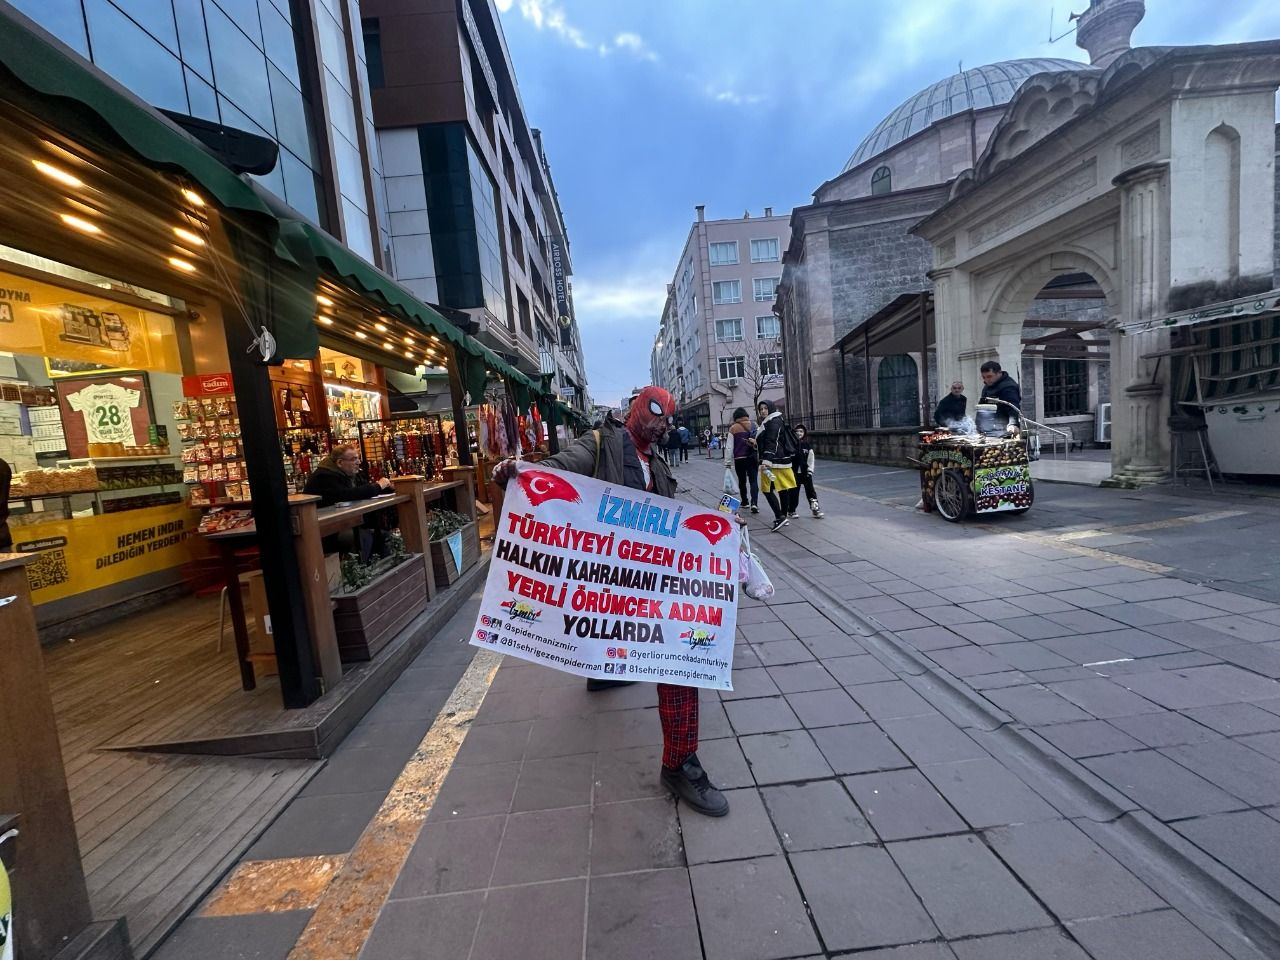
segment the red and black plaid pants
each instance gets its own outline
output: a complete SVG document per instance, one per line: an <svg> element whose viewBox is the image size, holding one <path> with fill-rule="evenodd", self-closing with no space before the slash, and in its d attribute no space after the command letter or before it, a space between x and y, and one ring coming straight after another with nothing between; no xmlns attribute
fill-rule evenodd
<svg viewBox="0 0 1280 960"><path fill-rule="evenodd" d="M688 757L696 752L698 745L698 718L699 692L698 688L657 683L658 706L663 732L664 751L661 764L668 769L678 769Z"/></svg>

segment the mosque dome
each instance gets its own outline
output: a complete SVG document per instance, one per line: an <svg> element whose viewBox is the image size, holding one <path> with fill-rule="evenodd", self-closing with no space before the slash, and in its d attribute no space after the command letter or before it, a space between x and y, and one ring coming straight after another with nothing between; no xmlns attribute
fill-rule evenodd
<svg viewBox="0 0 1280 960"><path fill-rule="evenodd" d="M978 110L1008 103L1025 80L1038 73L1091 70L1088 64L1070 60L1050 58L1031 58L998 62L966 70L932 84L905 101L885 117L860 144L841 172L847 172L943 119L970 110Z"/></svg>

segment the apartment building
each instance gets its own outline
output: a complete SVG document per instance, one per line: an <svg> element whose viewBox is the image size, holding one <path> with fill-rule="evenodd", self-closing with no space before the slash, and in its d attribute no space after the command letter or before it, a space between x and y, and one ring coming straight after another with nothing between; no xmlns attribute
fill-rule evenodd
<svg viewBox="0 0 1280 960"><path fill-rule="evenodd" d="M761 398L780 403L785 395L780 323L774 312L776 288L781 276L781 256L789 241L789 220L766 207L762 216L745 215L736 219L706 220L704 206L700 205L670 283L651 357L652 381L670 390L677 397L679 416L693 430L724 430L732 421L732 411L739 406L752 408Z"/></svg>
<svg viewBox="0 0 1280 960"><path fill-rule="evenodd" d="M529 123L495 8L485 0L362 0L361 11L377 136L383 158L389 209L389 260L395 276L424 300L468 314L474 334L522 371L529 374L553 373L563 397L578 406L587 401L580 340L572 310L569 244L540 134Z"/></svg>

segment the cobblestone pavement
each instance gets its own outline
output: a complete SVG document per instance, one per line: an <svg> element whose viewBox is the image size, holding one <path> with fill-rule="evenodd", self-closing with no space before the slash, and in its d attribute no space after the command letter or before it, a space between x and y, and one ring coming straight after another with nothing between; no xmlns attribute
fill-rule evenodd
<svg viewBox="0 0 1280 960"><path fill-rule="evenodd" d="M767 605L742 599L733 692L703 692L701 758L715 780L730 791L731 816L717 821L686 813L657 786L660 728L649 684L588 695L582 680L509 659L471 701L479 659L456 641L469 629L474 603L429 645L415 665L232 875L157 955L175 957L548 958L768 960L851 955L866 960L1205 960L1280 957L1280 606L1275 599L1275 501L1041 486L1030 514L959 526L914 511L915 475L855 464L819 465L826 520L801 516L777 534L755 518L752 538L779 590ZM406 778L442 728L466 733L440 788L406 789ZM698 459L676 470L686 497L706 500L717 494L723 465ZM310 875L236 898L243 877L270 874L277 864ZM417 802L414 826L389 843L384 821L404 822L404 798ZM324 909L325 888L353 904L356 949L342 911Z"/></svg>

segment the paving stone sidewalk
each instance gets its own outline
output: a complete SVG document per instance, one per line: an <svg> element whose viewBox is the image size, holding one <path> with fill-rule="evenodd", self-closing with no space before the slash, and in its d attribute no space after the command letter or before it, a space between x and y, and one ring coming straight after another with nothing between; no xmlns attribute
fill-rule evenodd
<svg viewBox="0 0 1280 960"><path fill-rule="evenodd" d="M1116 560L1018 539L1014 532L957 526L865 500L831 498L824 521L801 517L779 534L753 519L753 538L779 588L769 604L741 601L733 692L703 692L701 759L732 800L728 818L710 821L676 805L657 784L661 737L653 689L647 683L589 695L581 679L508 658L498 672L361 955L364 960L439 957L461 960L607 958L619 960L774 960L843 956L872 960L1242 960L1280 955L1265 935L1280 895L1280 653L1280 608L1257 599L1146 572ZM314 811L298 816L289 844L274 827L260 847L274 857L322 849L305 840ZM723 465L696 460L676 473L691 497L717 492ZM381 724L425 697L404 691L377 707ZM228 940L253 938L244 923L221 929Z"/></svg>

